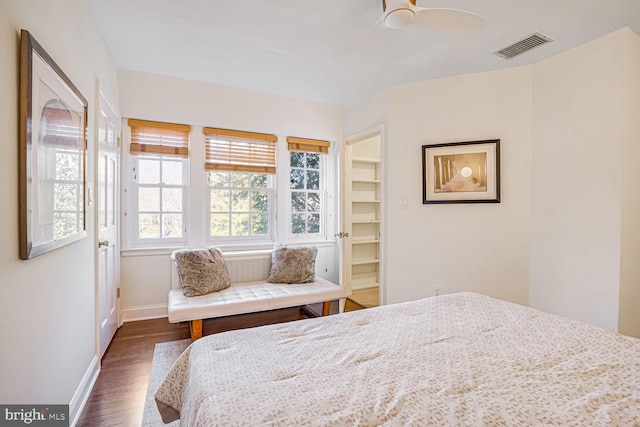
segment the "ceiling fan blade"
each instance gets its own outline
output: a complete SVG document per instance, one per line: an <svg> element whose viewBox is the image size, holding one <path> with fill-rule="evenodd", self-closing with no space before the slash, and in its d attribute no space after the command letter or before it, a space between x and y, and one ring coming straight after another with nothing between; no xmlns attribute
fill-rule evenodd
<svg viewBox="0 0 640 427"><path fill-rule="evenodd" d="M455 9L437 8L421 8L416 15L416 23L434 29L449 31L470 32L481 30L484 26L485 22L485 18L477 14L467 11Z"/></svg>
<svg viewBox="0 0 640 427"><path fill-rule="evenodd" d="M340 46L333 52L332 56L340 55L358 48L369 43L383 27L384 15L381 15L372 25L349 40Z"/></svg>

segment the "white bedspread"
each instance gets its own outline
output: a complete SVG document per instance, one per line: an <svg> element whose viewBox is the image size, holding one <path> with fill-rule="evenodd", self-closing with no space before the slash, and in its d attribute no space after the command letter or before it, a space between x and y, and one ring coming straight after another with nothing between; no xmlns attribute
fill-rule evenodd
<svg viewBox="0 0 640 427"><path fill-rule="evenodd" d="M164 415L174 409L181 413L181 426L388 426L567 425L640 426L640 341L588 325L473 293L460 293L326 317L219 334L201 339L192 344L176 362L156 394L156 400Z"/></svg>

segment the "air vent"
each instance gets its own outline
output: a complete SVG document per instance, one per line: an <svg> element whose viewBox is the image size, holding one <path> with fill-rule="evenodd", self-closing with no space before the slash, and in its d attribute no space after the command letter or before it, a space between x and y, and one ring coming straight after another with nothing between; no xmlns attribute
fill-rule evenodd
<svg viewBox="0 0 640 427"><path fill-rule="evenodd" d="M530 50L554 40L540 33L534 33L524 39L493 53L496 55L508 60L513 58Z"/></svg>

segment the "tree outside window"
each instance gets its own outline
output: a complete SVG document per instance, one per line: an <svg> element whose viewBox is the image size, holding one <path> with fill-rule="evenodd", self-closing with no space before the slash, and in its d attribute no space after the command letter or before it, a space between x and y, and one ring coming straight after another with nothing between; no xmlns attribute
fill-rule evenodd
<svg viewBox="0 0 640 427"><path fill-rule="evenodd" d="M209 172L209 194L210 198L209 221L209 236L215 238L252 236L260 238L270 237L269 219L271 186L267 174L220 172Z"/></svg>
<svg viewBox="0 0 640 427"><path fill-rule="evenodd" d="M291 233L295 235L312 235L321 233L321 206L322 202L321 191L321 160L319 154L314 153L290 151L290 178L291 200Z"/></svg>

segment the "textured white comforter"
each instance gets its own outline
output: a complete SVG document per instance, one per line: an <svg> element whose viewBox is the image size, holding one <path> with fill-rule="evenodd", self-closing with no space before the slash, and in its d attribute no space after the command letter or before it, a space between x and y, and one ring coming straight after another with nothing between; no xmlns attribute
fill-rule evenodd
<svg viewBox="0 0 640 427"><path fill-rule="evenodd" d="M459 293L321 318L224 333L206 337L192 344L175 363L155 396L165 420L169 422L173 409L180 412L182 426L309 426L542 425L640 425L640 341L588 325L473 293Z"/></svg>

